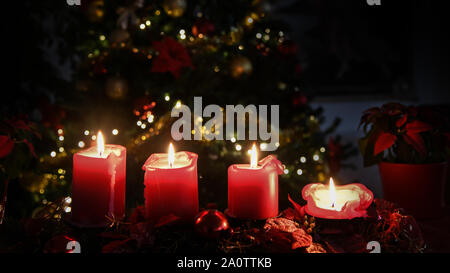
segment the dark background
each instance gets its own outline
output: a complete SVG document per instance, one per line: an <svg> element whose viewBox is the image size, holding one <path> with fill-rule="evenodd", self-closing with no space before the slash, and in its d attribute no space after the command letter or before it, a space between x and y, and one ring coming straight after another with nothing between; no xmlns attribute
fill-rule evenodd
<svg viewBox="0 0 450 273"><path fill-rule="evenodd" d="M275 3L271 8L274 15L289 23L294 34L294 38L299 45L299 55L305 70L305 80L315 92L312 104L323 106L328 122L338 115L343 121L338 130L344 139L355 143L360 133L356 129L361 112L369 107L376 106L388 101L397 101L408 104L447 104L450 100L448 75L449 69L448 11L444 2L419 0L413 1L404 0L388 1L381 0L381 6L369 6L365 0L326 1L310 0L283 0ZM56 89L60 87L59 81L54 79L54 75L61 75L63 79L70 80L71 64L54 58L51 46L42 48L37 46L41 36L45 34L36 32L29 20L31 15L24 8L26 1L2 2L1 43L2 76L0 114L18 111L23 105L36 103L36 99L43 90L30 88L26 93L18 92L20 86L27 82L40 82L51 83ZM343 177L349 180L357 179L364 180L367 185L372 188L377 196L382 195L378 173L375 168L362 168L362 159L356 156L353 160L358 169L344 171ZM39 61L38 54L44 54L53 66ZM66 5L65 1L55 1L55 5Z"/></svg>

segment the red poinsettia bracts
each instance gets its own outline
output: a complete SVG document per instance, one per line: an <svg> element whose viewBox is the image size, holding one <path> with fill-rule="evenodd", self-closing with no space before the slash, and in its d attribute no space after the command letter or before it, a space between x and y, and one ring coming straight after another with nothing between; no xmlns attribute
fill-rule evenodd
<svg viewBox="0 0 450 273"><path fill-rule="evenodd" d="M370 108L363 113L360 124L363 128L366 136L359 140L359 145L365 159L365 164L370 165L382 160L385 151L389 150L388 156L391 160L406 163L409 161L424 162L429 158L436 160L439 158L444 158L444 155L434 156L443 152L448 144L445 140L445 132L449 129L438 110L440 108L406 106L396 103L389 103L379 107ZM413 150L420 158L413 159L414 155Z"/></svg>
<svg viewBox="0 0 450 273"><path fill-rule="evenodd" d="M162 41L157 41L153 42L153 46L156 51L158 51L158 55L153 62L152 72L157 72L161 73L170 72L177 78L179 77L183 68L187 67L194 68L191 59L185 47L181 44L172 38L168 37L164 37Z"/></svg>

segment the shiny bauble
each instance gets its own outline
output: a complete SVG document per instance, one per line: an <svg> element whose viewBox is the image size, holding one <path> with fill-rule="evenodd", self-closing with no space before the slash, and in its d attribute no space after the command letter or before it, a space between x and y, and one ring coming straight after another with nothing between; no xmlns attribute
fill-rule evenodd
<svg viewBox="0 0 450 273"><path fill-rule="evenodd" d="M126 95L128 92L128 84L126 80L122 77L118 76L114 76L107 79L105 86L105 90L107 95L110 99L117 100L123 99Z"/></svg>
<svg viewBox="0 0 450 273"><path fill-rule="evenodd" d="M187 5L186 0L164 0L162 4L163 8L168 15L172 17L178 17L182 16L186 9Z"/></svg>
<svg viewBox="0 0 450 273"><path fill-rule="evenodd" d="M195 221L195 229L198 235L205 238L212 239L216 239L223 235L229 231L229 223L225 215L221 212L215 209L208 209L201 212L196 216Z"/></svg>
<svg viewBox="0 0 450 273"><path fill-rule="evenodd" d="M239 78L243 75L249 75L252 73L253 67L251 62L247 57L243 56L237 56L232 59L230 63L230 73L233 78Z"/></svg>
<svg viewBox="0 0 450 273"><path fill-rule="evenodd" d="M104 4L103 0L94 0L96 1L91 1L88 5L85 12L87 17L90 22L99 22L103 19L104 15Z"/></svg>

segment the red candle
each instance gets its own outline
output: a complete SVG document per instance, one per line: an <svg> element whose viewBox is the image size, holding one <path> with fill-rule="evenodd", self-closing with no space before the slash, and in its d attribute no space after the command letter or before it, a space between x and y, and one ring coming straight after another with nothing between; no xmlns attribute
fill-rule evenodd
<svg viewBox="0 0 450 273"><path fill-rule="evenodd" d="M339 186L335 186L332 178L331 178L328 186L318 183L309 184L303 188L302 193L303 198L308 202L305 208L306 213L319 218L332 219L350 219L358 217L363 217L367 216L367 209L373 201L373 193L363 185L356 183Z"/></svg>
<svg viewBox="0 0 450 273"><path fill-rule="evenodd" d="M257 153L254 145L252 151L251 164L239 164L231 165L228 170L228 208L227 212L230 216L243 219L263 219L278 216L278 175L282 173L284 168L281 163L272 154L263 159L257 165Z"/></svg>
<svg viewBox="0 0 450 273"><path fill-rule="evenodd" d="M169 154L163 153L152 154L147 160L143 166L143 170L145 170L144 183L145 187L144 192L146 217L151 220L156 221L162 217L172 214L179 217L183 222L193 222L195 217L198 212L198 193L197 170L197 161L198 155L194 153L184 151L175 153L172 144L169 145Z"/></svg>
<svg viewBox="0 0 450 273"><path fill-rule="evenodd" d="M123 218L125 213L126 148L119 145L104 145L103 137L100 131L97 137L97 146L92 147L74 154L73 161L72 202L72 222L77 225L85 227L100 227L108 224L108 220L106 216L117 219Z"/></svg>

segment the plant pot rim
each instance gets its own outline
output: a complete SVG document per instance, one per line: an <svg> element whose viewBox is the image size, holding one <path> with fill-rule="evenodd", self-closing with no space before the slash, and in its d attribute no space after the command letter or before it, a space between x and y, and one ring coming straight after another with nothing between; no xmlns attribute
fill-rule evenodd
<svg viewBox="0 0 450 273"><path fill-rule="evenodd" d="M397 163L391 162L383 161L377 164L380 165L388 165L405 166L425 166L440 165L445 166L443 165L448 165L448 161L439 162L431 163L421 163L417 164L413 163Z"/></svg>

